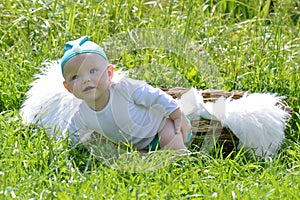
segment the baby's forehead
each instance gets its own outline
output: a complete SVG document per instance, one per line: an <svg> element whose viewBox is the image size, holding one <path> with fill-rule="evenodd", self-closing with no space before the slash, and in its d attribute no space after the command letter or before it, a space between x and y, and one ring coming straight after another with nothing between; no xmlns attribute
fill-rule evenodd
<svg viewBox="0 0 300 200"><path fill-rule="evenodd" d="M87 67L102 67L104 68L109 65L108 64L107 60L106 60L101 56L99 54L91 53L86 53L82 54L79 54L73 57L69 60L66 63L64 68L65 74L67 74L71 72L73 73L74 71L83 70Z"/></svg>
<svg viewBox="0 0 300 200"><path fill-rule="evenodd" d="M99 54L91 53L83 53L85 54L80 54L73 57L68 61L66 62L65 66L72 65L72 66L85 65L103 66L106 67L108 64L107 60L106 60L101 56Z"/></svg>

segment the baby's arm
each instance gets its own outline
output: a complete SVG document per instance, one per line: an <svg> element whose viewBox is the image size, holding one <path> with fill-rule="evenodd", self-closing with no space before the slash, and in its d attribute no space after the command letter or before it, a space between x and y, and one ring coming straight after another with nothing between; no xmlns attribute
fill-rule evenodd
<svg viewBox="0 0 300 200"><path fill-rule="evenodd" d="M85 124L83 118L83 116L79 113L81 112L76 112L71 118L68 122L68 130L69 138L71 141L72 145L76 146L77 145L80 143L87 141L92 136L93 132L93 131L88 129Z"/></svg>
<svg viewBox="0 0 300 200"><path fill-rule="evenodd" d="M183 141L186 141L191 128L190 122L187 119L185 115L181 110L182 109L178 108L172 112L169 116L174 122L174 123L176 134L181 133L182 133L183 137Z"/></svg>
<svg viewBox="0 0 300 200"><path fill-rule="evenodd" d="M170 96L164 92L157 88L153 88L152 86L144 84L143 87L139 87L139 91L137 89L133 96L136 102L150 108L154 105L156 104L161 105L164 110L165 108L165 113L170 119L174 121L174 123L176 134L181 133L185 142L187 138L191 128L190 122L187 119L185 115L181 110L177 102Z"/></svg>

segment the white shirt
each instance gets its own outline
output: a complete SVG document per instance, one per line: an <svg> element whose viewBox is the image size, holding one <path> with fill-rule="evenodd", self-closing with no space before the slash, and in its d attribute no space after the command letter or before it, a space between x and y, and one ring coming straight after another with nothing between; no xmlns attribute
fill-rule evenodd
<svg viewBox="0 0 300 200"><path fill-rule="evenodd" d="M74 114L69 123L69 134L75 143L79 143L85 141L89 138L89 134L94 131L101 134L114 143L127 143L132 144L134 148L143 149L153 140L159 129L161 123L163 119L179 107L177 101L167 94L159 89L151 86L142 81L124 78L120 82L113 84L110 88L110 96L109 101L105 108L99 111L92 110L84 101L80 106L78 111Z"/></svg>

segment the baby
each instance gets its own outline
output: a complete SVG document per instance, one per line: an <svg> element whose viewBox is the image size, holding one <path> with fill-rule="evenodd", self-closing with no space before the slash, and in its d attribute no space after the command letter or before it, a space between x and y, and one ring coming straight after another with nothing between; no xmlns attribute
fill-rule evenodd
<svg viewBox="0 0 300 200"><path fill-rule="evenodd" d="M89 137L88 133L97 132L109 140L116 144L122 143L132 145L135 149L151 151L157 149L174 149L172 150L186 149L185 142L188 142L191 132L191 126L189 121L181 110L177 101L167 94L159 89L151 86L142 81L124 78L117 82L113 82L114 68L109 62L102 48L90 40L85 36L73 41L67 42L64 49L65 53L61 60L61 67L63 76L65 80L63 83L65 88L76 97L83 100L78 110L72 117L68 124L69 134L74 143L79 143L84 141Z"/></svg>

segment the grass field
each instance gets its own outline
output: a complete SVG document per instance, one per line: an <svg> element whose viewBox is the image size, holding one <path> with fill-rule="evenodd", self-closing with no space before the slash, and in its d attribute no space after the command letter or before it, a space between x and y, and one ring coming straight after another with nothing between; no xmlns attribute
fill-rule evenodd
<svg viewBox="0 0 300 200"><path fill-rule="evenodd" d="M95 1L49 1L9 0L0 3L1 12L0 41L1 52L0 57L0 113L0 199L187 199L300 199L300 93L299 89L300 75L300 2L296 0L264 0L201 0L179 1L171 0L151 1L123 0ZM110 58L116 65L134 71L133 77L143 79L156 86L170 87L177 86L193 86L203 90L212 87L228 90L238 90L254 92L271 92L286 97L286 102L292 107L294 112L285 132L286 138L282 147L271 161L266 162L256 157L249 157L241 151L231 158L223 158L217 149L212 154L206 154L190 149L195 153L191 156L172 159L163 155L159 158L143 162L139 159L126 163L126 159L115 163L102 162L81 148L72 149L66 140L53 141L43 128L23 125L18 112L31 83L34 79L33 75L38 73L42 62L58 59L63 55L63 45L67 41L83 35L88 35L95 41L104 45L112 38L114 42L120 39L119 54L112 50L108 53ZM141 34L141 30L147 30L146 35L138 35L146 44L140 49L129 45L130 40L122 34L134 29ZM171 46L166 45L166 35L175 36L171 40ZM150 30L166 30L156 36ZM163 69L170 69L170 73L164 73ZM145 41L150 41L150 46Z"/></svg>

